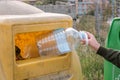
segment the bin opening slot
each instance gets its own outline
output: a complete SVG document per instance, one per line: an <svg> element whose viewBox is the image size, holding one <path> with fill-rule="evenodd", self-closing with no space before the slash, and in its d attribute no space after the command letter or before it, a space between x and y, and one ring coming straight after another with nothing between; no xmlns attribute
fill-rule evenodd
<svg viewBox="0 0 120 80"><path fill-rule="evenodd" d="M53 33L54 30L43 30L45 31L34 32L18 33L15 35L15 46L16 56L16 60L22 60L34 58L41 57L47 58L46 57L48 58L49 57L54 57L60 55L59 53L61 52L57 51L58 47L57 49L57 43L55 39L54 41L55 37ZM40 41L42 41L42 49L39 48L38 43ZM39 51L42 50L42 52Z"/></svg>
<svg viewBox="0 0 120 80"><path fill-rule="evenodd" d="M15 40L15 46L16 60L19 60L20 58L20 60L33 58L40 57L37 46L36 42L38 38L39 39L40 36L43 36L43 34L46 34L51 32L53 30L48 30L50 31L44 31L36 32L32 32L20 33L16 34L14 38Z"/></svg>

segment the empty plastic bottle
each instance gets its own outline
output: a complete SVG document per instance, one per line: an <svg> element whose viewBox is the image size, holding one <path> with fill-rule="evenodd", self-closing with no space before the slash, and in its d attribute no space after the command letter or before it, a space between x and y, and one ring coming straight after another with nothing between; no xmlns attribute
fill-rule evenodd
<svg viewBox="0 0 120 80"><path fill-rule="evenodd" d="M38 39L37 42L37 46L39 50L39 54L44 57L53 56L65 54L71 52L75 47L75 46L80 44L80 40L83 39L87 40L86 41L86 44L88 44L88 40L87 35L84 31L78 31L72 28L68 28L64 30L65 29L61 28L59 29L58 29L44 35L43 36L43 37Z"/></svg>

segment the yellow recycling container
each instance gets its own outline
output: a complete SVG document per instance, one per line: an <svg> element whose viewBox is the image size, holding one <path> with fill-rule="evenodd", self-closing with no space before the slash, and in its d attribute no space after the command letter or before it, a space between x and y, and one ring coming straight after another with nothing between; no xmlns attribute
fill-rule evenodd
<svg viewBox="0 0 120 80"><path fill-rule="evenodd" d="M26 79L35 80L82 80L82 74L81 67L77 53L74 51L65 55L53 57L46 58L42 58L38 55L38 50L35 43L35 37L36 39L39 34L39 36L43 34L59 28L65 28L72 27L72 19L70 16L62 14L48 13L37 13L39 14L21 15L4 15L0 16L0 80L22 80ZM20 48L21 52L21 56L24 58L26 58L26 53L29 52L33 54L32 56L33 58L26 59L22 60L16 60L16 55L15 46L17 46ZM32 46L30 49L26 49L30 46Z"/></svg>

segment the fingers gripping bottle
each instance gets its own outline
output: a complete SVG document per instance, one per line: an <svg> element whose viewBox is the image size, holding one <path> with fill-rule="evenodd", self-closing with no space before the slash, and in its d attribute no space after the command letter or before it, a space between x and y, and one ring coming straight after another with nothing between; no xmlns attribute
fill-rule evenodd
<svg viewBox="0 0 120 80"><path fill-rule="evenodd" d="M78 31L72 28L68 28L64 30L63 28L59 28L61 29L54 30L54 31L44 35L46 36L44 37L43 37L37 40L37 48L38 46L40 56L44 57L48 57L53 56L65 54L70 52L74 49L75 45L79 45L80 44L80 40L83 39L87 40L86 41L86 45L88 44L88 40L87 35L84 31Z"/></svg>

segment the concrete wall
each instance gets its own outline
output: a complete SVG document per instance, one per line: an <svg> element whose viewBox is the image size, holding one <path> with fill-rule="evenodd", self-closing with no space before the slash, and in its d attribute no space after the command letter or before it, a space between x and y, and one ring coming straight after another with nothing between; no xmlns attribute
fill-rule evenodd
<svg viewBox="0 0 120 80"><path fill-rule="evenodd" d="M76 12L75 5L35 5L35 6L44 11L47 12L60 13L69 15L73 18L76 18Z"/></svg>

